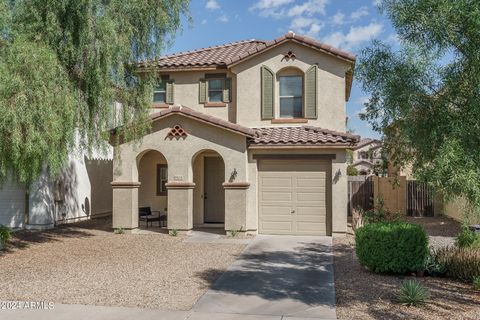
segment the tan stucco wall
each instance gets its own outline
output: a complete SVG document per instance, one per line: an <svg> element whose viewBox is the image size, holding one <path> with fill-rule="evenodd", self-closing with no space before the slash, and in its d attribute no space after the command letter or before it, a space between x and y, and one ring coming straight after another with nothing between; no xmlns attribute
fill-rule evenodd
<svg viewBox="0 0 480 320"><path fill-rule="evenodd" d="M113 178L113 161L108 159L96 159L92 160L85 160L85 164L91 186L91 215L93 216L97 215L108 214L112 212L112 189L110 184Z"/></svg>
<svg viewBox="0 0 480 320"><path fill-rule="evenodd" d="M233 122L236 122L236 102L234 98L236 89L236 76L227 70L219 70L215 71L197 71L175 72L164 73L169 75L170 79L174 81L174 104L178 104L183 105L200 112ZM205 105L199 103L199 80L204 78L207 73L225 73L227 77L232 78L232 83L231 102L226 105L228 106L218 107L205 107ZM151 109L152 114L159 111L162 109Z"/></svg>
<svg viewBox="0 0 480 320"><path fill-rule="evenodd" d="M346 124L345 99L345 75L348 65L344 62L328 55L295 43L286 43L248 60L232 68L232 72L237 74L237 102L238 110L237 115L238 123L244 125L252 127L271 126L285 126L285 124L272 124L270 120L261 120L261 73L260 69L263 64L276 73L285 68L296 68L304 72L314 64L318 64L318 119L308 121L308 125L316 126L344 132ZM289 51L293 51L297 59L286 61L283 57ZM278 91L278 80L275 92L276 97L275 112L278 116Z"/></svg>
<svg viewBox="0 0 480 320"><path fill-rule="evenodd" d="M332 165L331 172L331 229L333 234L341 234L347 232L347 183L348 183L346 171L346 153L345 149L287 149L269 150L266 149L262 150L250 150L249 155L249 177L250 187L247 191L247 210L246 225L249 230L257 230L258 220L258 202L257 198L258 190L258 160L253 159L254 154L331 154L335 155L335 159L330 160Z"/></svg>
<svg viewBox="0 0 480 320"><path fill-rule="evenodd" d="M138 197L139 207L150 207L151 210L164 212L167 207L167 196L156 196L157 178L156 174L157 172L157 164L166 164L166 161L162 155L155 151L149 151L141 158L138 166L140 187Z"/></svg>

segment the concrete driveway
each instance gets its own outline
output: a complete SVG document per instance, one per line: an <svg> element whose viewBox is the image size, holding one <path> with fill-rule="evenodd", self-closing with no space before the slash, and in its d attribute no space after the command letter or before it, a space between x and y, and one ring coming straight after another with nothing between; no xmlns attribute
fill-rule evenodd
<svg viewBox="0 0 480 320"><path fill-rule="evenodd" d="M295 318L309 318L336 319L335 306L335 296L333 268L333 259L331 249L331 238L327 237L293 236L270 236L260 235L253 240L243 253L198 301L193 308L193 312L246 315L283 316L282 319Z"/></svg>

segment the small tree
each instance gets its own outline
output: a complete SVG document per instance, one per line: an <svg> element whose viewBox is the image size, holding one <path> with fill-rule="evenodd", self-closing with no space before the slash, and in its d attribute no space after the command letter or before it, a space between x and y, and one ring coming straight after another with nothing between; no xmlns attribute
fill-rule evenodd
<svg viewBox="0 0 480 320"><path fill-rule="evenodd" d="M363 90L370 93L371 97L365 105L366 111L361 118L368 121L384 136L384 149L390 154L393 166L411 164L413 173L420 179L427 182L450 198L463 195L475 208L480 208L480 188L478 183L480 176L480 137L476 130L480 123L480 40L480 2L469 0L443 1L433 0L383 0L381 8L391 20L400 38L401 48L395 52L389 45L376 41L362 52L356 74L361 83Z"/></svg>

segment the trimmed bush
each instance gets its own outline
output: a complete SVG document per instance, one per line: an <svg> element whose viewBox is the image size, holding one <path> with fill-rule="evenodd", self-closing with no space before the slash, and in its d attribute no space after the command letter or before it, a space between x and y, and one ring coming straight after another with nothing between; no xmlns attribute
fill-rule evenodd
<svg viewBox="0 0 480 320"><path fill-rule="evenodd" d="M397 221L399 222L382 222L369 224L359 229L355 232L356 244L356 254L361 264L373 272L382 273L395 273L402 274L410 272L415 272L423 270L425 261L428 255L428 239L423 226Z"/></svg>
<svg viewBox="0 0 480 320"><path fill-rule="evenodd" d="M446 276L470 283L477 277L480 277L480 248L461 248L452 246L439 249L435 252L437 262L438 261L446 267Z"/></svg>

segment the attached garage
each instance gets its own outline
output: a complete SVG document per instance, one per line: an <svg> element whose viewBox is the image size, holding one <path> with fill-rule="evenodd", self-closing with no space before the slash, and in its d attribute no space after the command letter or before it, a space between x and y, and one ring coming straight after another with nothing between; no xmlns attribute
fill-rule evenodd
<svg viewBox="0 0 480 320"><path fill-rule="evenodd" d="M331 235L331 160L285 160L269 159L259 161L258 190L259 233L264 234L309 235Z"/></svg>

